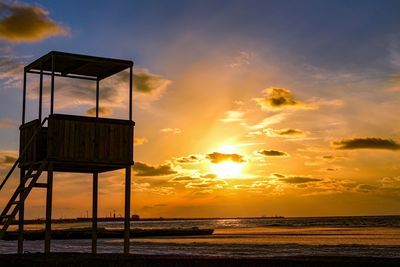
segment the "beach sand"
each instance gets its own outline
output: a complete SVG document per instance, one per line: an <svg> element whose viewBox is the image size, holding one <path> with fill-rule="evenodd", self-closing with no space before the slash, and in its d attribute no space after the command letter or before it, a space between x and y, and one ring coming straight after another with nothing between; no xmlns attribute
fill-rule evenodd
<svg viewBox="0 0 400 267"><path fill-rule="evenodd" d="M294 257L252 258L218 257L185 256L175 255L170 255L166 256L109 254L99 254L95 255L83 253L53 253L46 255L37 253L20 255L14 254L6 254L0 255L0 265L10 267L34 267L38 266L43 267L51 267L55 266L60 267L81 267L85 266L108 267L126 267L130 266L141 267L203 267L216 266L220 267L237 266L243 267L246 266L288 267L309 266L339 266L343 267L348 266L400 266L400 258L349 257L304 257L298 256Z"/></svg>

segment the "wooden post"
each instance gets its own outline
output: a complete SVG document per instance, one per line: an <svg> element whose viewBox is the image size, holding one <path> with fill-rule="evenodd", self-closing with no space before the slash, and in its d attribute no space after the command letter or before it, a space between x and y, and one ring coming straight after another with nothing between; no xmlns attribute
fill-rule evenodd
<svg viewBox="0 0 400 267"><path fill-rule="evenodd" d="M18 241L18 253L21 254L23 253L23 240L24 220L24 203L22 203L19 212ZM27 73L24 68L23 85L23 93L22 114L22 126L25 122L26 104L26 91ZM21 167L20 174L20 188L25 185L23 184L22 184L25 174L25 169ZM21 201L23 192L22 190L19 197ZM20 156L23 149L21 146L21 142L20 145ZM20 141L21 139L21 132L20 134Z"/></svg>
<svg viewBox="0 0 400 267"><path fill-rule="evenodd" d="M51 77L51 96L50 110L50 114L53 114L54 112L54 79L55 73L54 75L55 69L55 57L56 56L52 55L52 61L51 66L52 70Z"/></svg>
<svg viewBox="0 0 400 267"><path fill-rule="evenodd" d="M99 79L97 79L96 82L96 118L100 117L99 116Z"/></svg>
<svg viewBox="0 0 400 267"><path fill-rule="evenodd" d="M130 74L129 79L130 77L129 86L129 119L131 122L132 118L132 103L133 87L133 68L131 65L130 70Z"/></svg>
<svg viewBox="0 0 400 267"><path fill-rule="evenodd" d="M93 188L92 207L92 253L95 254L97 253L97 233L98 213L98 172L94 172L93 175Z"/></svg>
<svg viewBox="0 0 400 267"><path fill-rule="evenodd" d="M23 85L23 97L22 114L22 124L26 123L25 122L25 115L26 111L25 113L26 105L26 88L27 74L25 70L24 69Z"/></svg>
<svg viewBox="0 0 400 267"><path fill-rule="evenodd" d="M42 64L40 64L40 72L39 89L39 121L41 124L42 120L42 107L43 85L43 73Z"/></svg>
<svg viewBox="0 0 400 267"><path fill-rule="evenodd" d="M129 241L130 233L130 217L131 185L131 166L127 166L126 169L125 190L125 211L124 232L124 252L125 254L129 254L129 245L130 245ZM129 121L132 121L132 106L133 84L133 67L131 66L129 70L130 73L129 78Z"/></svg>
<svg viewBox="0 0 400 267"><path fill-rule="evenodd" d="M53 163L49 161L48 168L47 191L46 200L46 212L45 233L45 253L50 253L51 232L52 209L52 200L53 180Z"/></svg>
<svg viewBox="0 0 400 267"><path fill-rule="evenodd" d="M22 201L22 202L20 205L18 223L18 254L22 254L23 252L23 243L24 239L23 235L24 229L24 200L23 202L22 200L22 196L24 192L22 189L25 187L25 184L23 183L25 175L25 169L23 168L21 168L20 173L20 183L19 187L21 191L20 192L19 197L19 201Z"/></svg>
<svg viewBox="0 0 400 267"><path fill-rule="evenodd" d="M129 254L129 248L130 228L130 207L131 187L131 166L127 166L129 167L126 167L125 188L125 204L124 233L124 252L125 254Z"/></svg>

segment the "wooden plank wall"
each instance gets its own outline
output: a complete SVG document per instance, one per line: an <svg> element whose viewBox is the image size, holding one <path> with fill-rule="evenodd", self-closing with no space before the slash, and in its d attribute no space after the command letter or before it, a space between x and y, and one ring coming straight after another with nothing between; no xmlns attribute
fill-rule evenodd
<svg viewBox="0 0 400 267"><path fill-rule="evenodd" d="M25 153L21 158L21 165L26 166L37 160L39 160L38 157L39 135L36 136L29 145L27 148L28 143L32 137L35 133L40 124L39 120L35 120L21 126L20 129L20 154L26 147L26 151Z"/></svg>
<svg viewBox="0 0 400 267"><path fill-rule="evenodd" d="M76 120L65 118L49 118L48 141L48 158L61 161L102 163L113 164L130 164L133 159L133 125L128 123L124 124L119 119L115 123L110 119L106 121L94 118L90 118L83 120Z"/></svg>

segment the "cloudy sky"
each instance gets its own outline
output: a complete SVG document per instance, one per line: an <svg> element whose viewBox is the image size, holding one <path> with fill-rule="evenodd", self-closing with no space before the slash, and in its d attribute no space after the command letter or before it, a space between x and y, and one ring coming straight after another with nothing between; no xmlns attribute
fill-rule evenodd
<svg viewBox="0 0 400 267"><path fill-rule="evenodd" d="M272 216L365 215L398 214L400 207L400 34L400 1L289 1L121 1L0 1L0 173L3 177L17 155L21 111L23 66L52 50L134 60L135 64L134 97L135 143L135 162L133 184L132 211L146 217ZM91 175L55 173L54 217L84 216L91 205ZM56 86L55 113L93 116L95 85L89 82L60 81ZM103 117L127 118L127 97L126 72L101 83L101 113ZM99 215L104 216L112 211L122 215L124 174L118 171L100 175ZM36 218L44 215L44 192L38 189L28 199L28 217ZM37 117L37 83L34 77L28 77L28 121ZM46 79L44 115L49 113ZM4 203L7 197L1 194L0 203Z"/></svg>

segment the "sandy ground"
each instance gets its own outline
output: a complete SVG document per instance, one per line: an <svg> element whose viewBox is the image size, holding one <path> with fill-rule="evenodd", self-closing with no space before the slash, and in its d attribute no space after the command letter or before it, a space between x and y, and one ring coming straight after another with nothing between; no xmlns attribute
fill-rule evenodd
<svg viewBox="0 0 400 267"><path fill-rule="evenodd" d="M284 267L288 266L292 267L305 266L338 266L342 267L349 266L400 266L400 258L345 257L305 257L243 258L202 257L178 256L171 255L165 256L139 255L107 254L100 254L96 255L79 253L54 253L47 255L39 254L28 254L18 255L14 254L0 255L0 266L15 267L34 267L38 266L43 267L51 266L64 267L81 267L85 266L108 267L126 267L130 266L141 267L181 267L185 266L194 267L203 267L216 266L220 267L237 266L265 266Z"/></svg>

